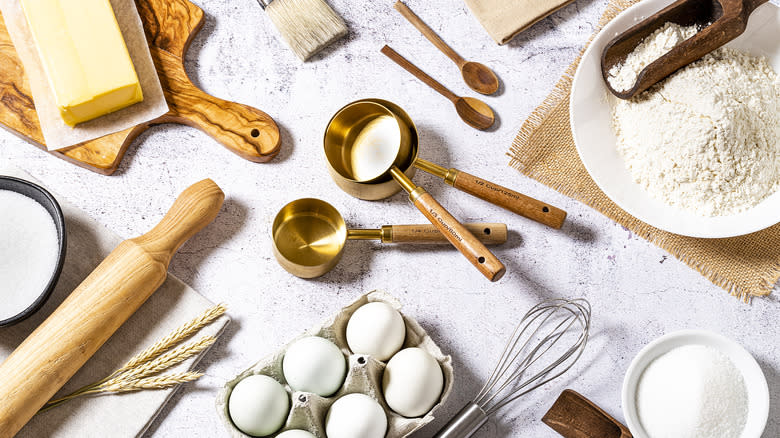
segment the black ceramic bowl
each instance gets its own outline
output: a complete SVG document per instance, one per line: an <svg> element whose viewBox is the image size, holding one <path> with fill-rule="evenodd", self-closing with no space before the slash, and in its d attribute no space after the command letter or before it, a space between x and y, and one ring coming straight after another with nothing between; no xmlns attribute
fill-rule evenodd
<svg viewBox="0 0 780 438"><path fill-rule="evenodd" d="M22 312L12 317L0 321L0 327L12 325L26 319L39 309L49 297L54 289L63 267L66 251L66 231L64 217L60 206L56 200L48 191L33 183L18 178L0 175L0 190L6 190L13 191L33 199L45 208L53 219L57 232L59 243L56 268L45 288L37 298Z"/></svg>

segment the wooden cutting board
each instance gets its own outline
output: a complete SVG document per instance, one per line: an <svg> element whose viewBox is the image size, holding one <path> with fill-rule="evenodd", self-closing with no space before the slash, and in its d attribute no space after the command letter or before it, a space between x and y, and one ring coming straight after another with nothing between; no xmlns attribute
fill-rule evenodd
<svg viewBox="0 0 780 438"><path fill-rule="evenodd" d="M113 174L131 142L150 126L165 123L185 124L202 130L231 151L245 159L256 162L266 162L278 153L280 146L280 132L274 120L264 112L249 106L223 100L207 94L195 86L188 77L183 64L185 55L190 43L203 24L203 11L188 0L135 0L143 22L151 52L170 111L159 118L132 128L50 153L77 165L107 175ZM24 139L45 150L44 142L27 79L4 23L0 19L0 124Z"/></svg>

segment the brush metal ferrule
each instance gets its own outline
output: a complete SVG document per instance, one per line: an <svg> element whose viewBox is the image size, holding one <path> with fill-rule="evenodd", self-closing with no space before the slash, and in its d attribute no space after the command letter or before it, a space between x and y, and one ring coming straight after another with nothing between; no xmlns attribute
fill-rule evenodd
<svg viewBox="0 0 780 438"><path fill-rule="evenodd" d="M440 430L434 436L434 438L466 438L470 437L488 421L488 415L480 406L473 402L471 402L462 409Z"/></svg>
<svg viewBox="0 0 780 438"><path fill-rule="evenodd" d="M258 4L260 5L263 10L265 10L267 7L273 0L257 0Z"/></svg>

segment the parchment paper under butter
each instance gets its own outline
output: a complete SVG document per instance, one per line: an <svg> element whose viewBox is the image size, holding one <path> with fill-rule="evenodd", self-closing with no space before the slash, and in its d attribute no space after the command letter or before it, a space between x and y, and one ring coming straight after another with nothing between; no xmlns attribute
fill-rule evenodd
<svg viewBox="0 0 780 438"><path fill-rule="evenodd" d="M17 434L15 438L128 438L142 436L159 412L177 389L153 390L75 399L48 411L37 415ZM55 397L65 395L80 387L105 377L135 355L186 322L196 317L213 304L170 273L164 283L148 300L96 353L68 382ZM55 291L43 307L29 318L16 325L0 328L0 363L12 352L118 244L122 239L56 194L52 193L58 200L65 216L68 235L66 261ZM207 335L220 336L229 322L228 316L222 316L193 337L194 340ZM180 372L197 368L198 361L208 353L204 352L167 371ZM20 169L0 165L0 174L17 177L40 184Z"/></svg>
<svg viewBox="0 0 780 438"><path fill-rule="evenodd" d="M29 83L47 149L51 151L71 146L130 128L157 118L168 112L168 106L149 50L142 23L135 4L135 0L111 0L111 4L142 87L143 101L113 113L70 127L62 120L54 98L53 92L47 79L19 0L0 0L0 10L17 53L24 66ZM78 7L75 1L73 7Z"/></svg>

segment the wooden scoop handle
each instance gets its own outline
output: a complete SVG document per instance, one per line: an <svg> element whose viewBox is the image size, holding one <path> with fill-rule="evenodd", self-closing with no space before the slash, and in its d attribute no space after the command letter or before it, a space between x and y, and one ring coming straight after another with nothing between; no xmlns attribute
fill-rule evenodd
<svg viewBox="0 0 780 438"><path fill-rule="evenodd" d="M530 219L556 229L560 229L567 215L565 211L510 189L462 171L451 169L457 175L452 184L455 188Z"/></svg>
<svg viewBox="0 0 780 438"><path fill-rule="evenodd" d="M445 236L440 232L438 228L431 224L420 224L418 225L395 225L387 226L391 231L392 243L404 243L427 244L444 243L448 242ZM484 244L501 244L506 242L507 238L507 225L500 223L469 223L467 224L462 224L468 231Z"/></svg>
<svg viewBox="0 0 780 438"><path fill-rule="evenodd" d="M506 269L502 262L493 254L453 216L428 193L419 187L409 196L414 204L432 224L434 224L453 246L459 250L481 273L491 281L498 281L504 274Z"/></svg>
<svg viewBox="0 0 780 438"><path fill-rule="evenodd" d="M140 237L122 242L68 297L0 366L0 438L9 438L16 434L29 420L77 371L103 344L145 301L165 280L170 257L182 243L213 220L221 207L225 195L212 180L204 180L185 189L159 224L150 232Z"/></svg>

